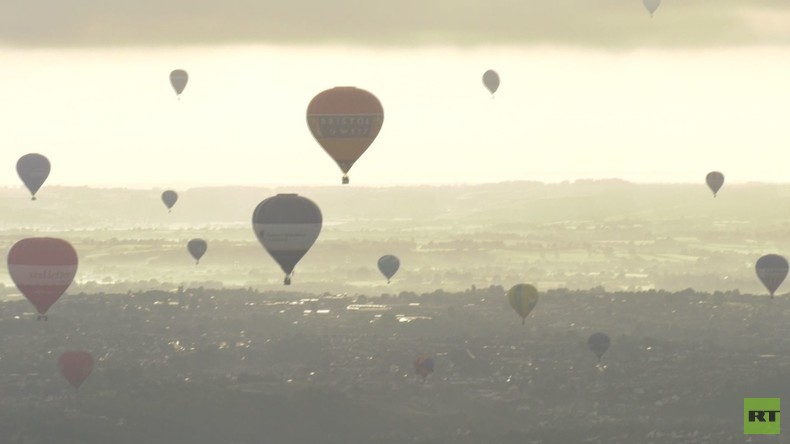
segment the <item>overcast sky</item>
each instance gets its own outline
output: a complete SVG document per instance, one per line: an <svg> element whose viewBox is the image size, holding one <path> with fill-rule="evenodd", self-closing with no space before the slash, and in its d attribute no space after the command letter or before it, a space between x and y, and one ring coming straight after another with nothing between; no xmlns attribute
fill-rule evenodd
<svg viewBox="0 0 790 444"><path fill-rule="evenodd" d="M790 29L787 25L790 6L786 0L664 0L653 22L645 21L646 12L640 0L318 0L261 1L257 0L1 0L0 5L0 41L8 45L47 46L83 46L252 43L273 44L289 43L304 44L318 43L412 45L425 44L455 44L468 45L553 43L603 47L682 46L781 43L790 42Z"/></svg>
<svg viewBox="0 0 790 444"><path fill-rule="evenodd" d="M725 173L728 183L758 180L787 182L790 163L787 113L790 102L790 8L785 1L665 0L652 19L639 0L466 1L291 1L287 2L108 0L59 2L0 2L0 81L2 135L0 185L18 186L15 159L28 152L41 152L53 161L49 184L147 187L152 186L312 184L339 184L341 172L311 137L305 121L306 105L317 92L339 85L354 85L377 94L385 110L384 126L378 138L351 171L352 185L490 182L508 180L566 180L615 177L636 181L696 182L715 168ZM167 81L170 70L185 68L191 77L180 102ZM503 83L493 100L480 79L486 68L499 71Z"/></svg>

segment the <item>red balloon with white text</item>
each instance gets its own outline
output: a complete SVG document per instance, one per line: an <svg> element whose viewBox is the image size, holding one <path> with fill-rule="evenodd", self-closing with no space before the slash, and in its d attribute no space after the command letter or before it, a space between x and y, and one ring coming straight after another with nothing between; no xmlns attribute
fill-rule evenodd
<svg viewBox="0 0 790 444"><path fill-rule="evenodd" d="M19 290L36 308L40 317L44 316L52 305L59 299L71 284L76 274L78 263L78 258L75 249L65 240L54 238L26 238L14 244L9 252L7 261L9 273L14 283Z"/></svg>

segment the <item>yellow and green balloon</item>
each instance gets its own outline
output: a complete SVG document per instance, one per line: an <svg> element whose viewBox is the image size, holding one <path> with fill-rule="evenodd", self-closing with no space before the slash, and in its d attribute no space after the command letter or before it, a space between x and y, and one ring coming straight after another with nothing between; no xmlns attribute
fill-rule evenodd
<svg viewBox="0 0 790 444"><path fill-rule="evenodd" d="M513 287L506 293L511 306L522 318L522 324L524 324L527 317L537 304L539 299L537 290L534 286L527 284L518 284Z"/></svg>

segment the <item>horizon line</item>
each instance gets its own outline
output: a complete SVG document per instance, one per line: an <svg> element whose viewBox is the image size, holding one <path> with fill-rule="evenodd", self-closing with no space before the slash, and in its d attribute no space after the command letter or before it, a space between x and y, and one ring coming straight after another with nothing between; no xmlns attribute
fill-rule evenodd
<svg viewBox="0 0 790 444"><path fill-rule="evenodd" d="M651 186L660 185L682 186L689 185L706 185L704 179L697 181L673 181L659 182L655 181L641 182L617 178L580 178L551 181L531 180L510 180L491 182L486 181L476 182L435 182L413 183L356 183L352 185L347 185L312 182L295 184L291 183L271 183L249 184L234 183L222 184L193 182L155 183L95 184L74 185L62 184L45 185L41 188L52 188L69 189L84 188L102 190L122 189L127 190L157 190L178 189L185 190L203 188L284 188L295 187L318 188L404 188L427 187L465 187L516 184L557 185L571 185L587 183L618 183L622 184ZM725 182L725 186L783 185L790 185L790 181L784 182L779 182L753 181L739 181ZM24 185L7 185L0 185L0 190L13 190L24 189Z"/></svg>

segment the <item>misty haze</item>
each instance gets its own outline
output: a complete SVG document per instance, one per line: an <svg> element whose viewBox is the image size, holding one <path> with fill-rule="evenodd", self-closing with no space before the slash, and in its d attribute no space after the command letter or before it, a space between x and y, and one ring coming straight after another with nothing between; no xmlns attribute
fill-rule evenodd
<svg viewBox="0 0 790 444"><path fill-rule="evenodd" d="M790 101L790 5L777 1L618 0L369 2L300 0L290 2L113 0L74 2L0 0L0 117L5 125L0 137L0 247L8 257L0 272L0 444L611 444L782 443L781 399L790 394L790 293L786 281L790 249L787 106Z"/></svg>

